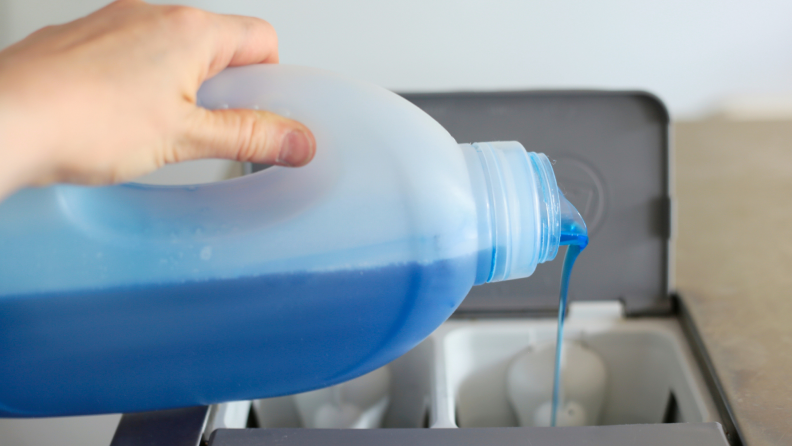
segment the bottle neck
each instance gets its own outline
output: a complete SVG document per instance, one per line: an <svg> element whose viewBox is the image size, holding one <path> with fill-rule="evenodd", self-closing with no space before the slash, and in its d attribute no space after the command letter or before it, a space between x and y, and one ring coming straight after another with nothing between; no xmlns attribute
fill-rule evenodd
<svg viewBox="0 0 792 446"><path fill-rule="evenodd" d="M550 161L543 153L527 152L519 142L485 142L460 145L466 159L477 210L479 250L476 284L520 278L530 276L538 264L554 259L558 251L561 233L561 222L560 207L562 197L559 191Z"/></svg>

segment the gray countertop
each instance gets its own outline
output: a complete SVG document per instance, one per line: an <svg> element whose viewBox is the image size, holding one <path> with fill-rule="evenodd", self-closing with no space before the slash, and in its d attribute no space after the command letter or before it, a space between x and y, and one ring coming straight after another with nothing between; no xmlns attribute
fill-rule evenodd
<svg viewBox="0 0 792 446"><path fill-rule="evenodd" d="M789 232L792 227L792 121L744 122L712 120L677 124L673 128L675 144L674 155L678 223L676 245L676 287L689 307L735 415L736 421L748 445L792 445L792 236Z"/></svg>

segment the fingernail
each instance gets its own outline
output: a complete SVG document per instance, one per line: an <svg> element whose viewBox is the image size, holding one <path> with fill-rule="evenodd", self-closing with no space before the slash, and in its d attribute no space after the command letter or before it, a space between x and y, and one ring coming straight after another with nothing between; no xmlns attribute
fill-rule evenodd
<svg viewBox="0 0 792 446"><path fill-rule="evenodd" d="M288 166L296 166L301 165L308 161L312 151L311 143L305 132L298 130L291 130L283 139L279 154L276 159L276 163Z"/></svg>

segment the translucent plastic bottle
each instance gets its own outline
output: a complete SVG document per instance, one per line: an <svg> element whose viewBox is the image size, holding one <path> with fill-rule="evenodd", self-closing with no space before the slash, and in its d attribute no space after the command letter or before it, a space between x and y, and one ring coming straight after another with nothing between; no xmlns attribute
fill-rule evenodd
<svg viewBox="0 0 792 446"><path fill-rule="evenodd" d="M301 121L314 131L318 153L310 165L297 169L274 167L253 175L214 184L163 187L134 184L97 188L62 185L18 192L0 205L0 416L46 416L151 410L298 393L345 381L378 368L412 348L448 318L474 284L529 276L537 264L555 258L560 241L562 200L548 159L513 142L458 144L439 124L409 102L384 89L319 70L292 66L255 66L226 70L200 88L200 104L209 108L256 108L270 110Z"/></svg>

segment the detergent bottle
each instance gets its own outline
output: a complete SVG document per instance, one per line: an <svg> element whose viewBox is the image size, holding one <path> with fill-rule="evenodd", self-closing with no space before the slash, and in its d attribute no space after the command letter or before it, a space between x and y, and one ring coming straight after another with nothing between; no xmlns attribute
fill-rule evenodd
<svg viewBox="0 0 792 446"><path fill-rule="evenodd" d="M550 161L542 154L529 152L517 142L458 143L437 122L403 98L385 89L321 70L297 66L261 65L227 69L200 87L199 104L207 108L254 108L278 113L306 124L316 136L317 149L314 161L302 168L273 167L258 173L217 183L185 186L124 185L105 187L62 185L20 191L0 203L0 411L2 417L53 416L154 410L292 394L340 383L375 370L417 345L451 315L474 284L527 277L538 264L555 258L561 239L562 221L581 219L558 189Z"/></svg>

